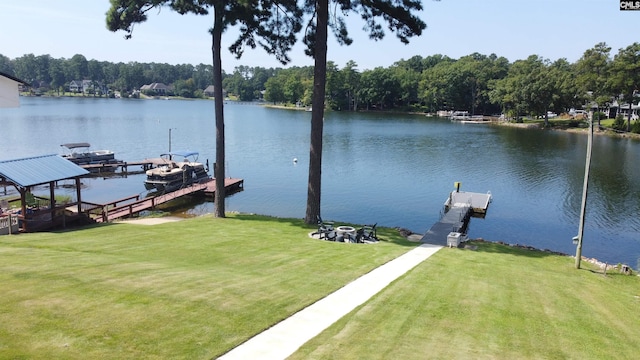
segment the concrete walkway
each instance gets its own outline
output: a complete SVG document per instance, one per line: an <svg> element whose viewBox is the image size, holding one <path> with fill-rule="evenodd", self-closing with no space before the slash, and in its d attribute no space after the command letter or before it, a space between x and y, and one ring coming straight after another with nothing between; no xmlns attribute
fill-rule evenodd
<svg viewBox="0 0 640 360"><path fill-rule="evenodd" d="M345 315L369 299L399 277L435 253L443 247L430 244L423 244L418 247L383 265L362 276L331 294L250 339L219 358L224 360L237 359L259 359L263 360L274 359L284 359L292 354L305 343L317 335Z"/></svg>

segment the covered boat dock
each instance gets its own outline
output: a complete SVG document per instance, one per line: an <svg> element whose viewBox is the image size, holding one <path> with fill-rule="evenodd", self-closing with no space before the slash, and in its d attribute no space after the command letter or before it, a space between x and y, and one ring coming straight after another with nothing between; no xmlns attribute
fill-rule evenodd
<svg viewBox="0 0 640 360"><path fill-rule="evenodd" d="M86 217L81 210L81 193L80 178L88 174L88 171L58 155L53 154L19 159L0 161L0 189L4 188L5 195L7 186L12 186L19 192L19 199L3 199L0 211L0 234L10 233L18 223L19 230L25 232L42 230L61 225L65 225L67 221L75 221L73 213L65 209L77 206L76 216ZM77 202L69 203L58 206L55 199L56 182L70 179L75 180ZM49 198L33 196L32 188L41 185L48 185L49 191ZM20 202L17 208L10 207L10 203ZM7 225L6 229L3 225Z"/></svg>

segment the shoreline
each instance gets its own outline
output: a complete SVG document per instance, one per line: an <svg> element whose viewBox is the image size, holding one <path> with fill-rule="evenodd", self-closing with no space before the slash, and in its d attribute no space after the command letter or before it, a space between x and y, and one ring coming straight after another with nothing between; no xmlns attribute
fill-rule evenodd
<svg viewBox="0 0 640 360"><path fill-rule="evenodd" d="M529 245L514 243L510 243L499 240L497 241L487 240L483 238L468 238L468 239L460 243L459 248L474 250L474 246L469 243L477 242L492 243L510 247L539 252L547 254L568 257L575 259L575 255L549 249L542 249ZM612 264L605 262L598 260L600 259L581 256L581 260L594 265L601 269L606 273L608 269L616 269L625 274L632 275L634 271L640 276L640 269L636 269L633 265L624 263ZM415 243L420 243L422 238L422 234L415 233L410 230L396 226L398 233L409 241Z"/></svg>
<svg viewBox="0 0 640 360"><path fill-rule="evenodd" d="M528 129L532 129L556 131L561 131L579 134L583 134L588 135L588 128L576 127L553 127L546 129L543 127L543 123L516 123L504 121L491 121L491 125L513 127ZM608 136L616 138L628 138L638 140L640 140L640 134L628 132L617 132L611 129L594 126L594 135L601 136Z"/></svg>
<svg viewBox="0 0 640 360"><path fill-rule="evenodd" d="M588 132L588 128L576 127L570 127L556 126L545 129L542 122L519 123L500 120L489 117L489 125L512 127L527 129L547 130L556 131L562 131L586 135ZM594 126L594 135L603 136L608 136L616 138L628 138L636 140L640 140L640 134L628 132L617 132L611 129ZM402 114L425 116L425 113L417 112L391 111L381 110L372 111L364 110L359 110L356 112L377 113ZM307 108L303 107L287 106L264 103L260 106L277 109L300 111L307 111Z"/></svg>
<svg viewBox="0 0 640 360"><path fill-rule="evenodd" d="M563 256L569 257L575 259L575 255L568 254L561 252L548 249L541 249L528 245L519 244L517 243L513 244L502 241L494 241L486 240L482 238L477 238L475 239L470 239L466 242L482 242L493 243L501 245L506 246L523 249L525 250L541 252L552 255ZM609 269L616 269L620 266L622 272L625 266L630 269L633 269L632 265L620 263L616 264L610 264L606 262L601 261L595 258L585 257L587 256L581 256L581 260L592 264L604 270L605 272ZM633 270L628 270L630 275L634 271L638 271L638 269Z"/></svg>
<svg viewBox="0 0 640 360"><path fill-rule="evenodd" d="M576 127L570 127L556 126L545 129L542 122L519 123L500 120L495 117L485 116L485 118L489 118L489 125L513 127L528 129L533 129L557 131L562 131L581 134L582 133L587 134L588 128ZM640 140L640 134L629 132L618 132L608 128L594 126L594 135L603 136L601 135L617 138L628 138L636 140ZM262 101L255 103L268 108L298 111L305 111L310 112L308 107L300 107L272 104ZM355 112L372 113L378 113L401 114L425 116L424 112L382 110L359 110ZM64 95L42 95L42 97L61 97L102 98L101 97L62 94ZM168 99L185 100L215 100L211 97L207 98L185 98L173 96ZM140 99L149 100L160 99L164 97L156 96L153 97L141 94ZM21 94L21 96L31 97L36 95L27 95ZM227 100L230 101L237 101L235 100ZM331 110L324 110L326 112Z"/></svg>

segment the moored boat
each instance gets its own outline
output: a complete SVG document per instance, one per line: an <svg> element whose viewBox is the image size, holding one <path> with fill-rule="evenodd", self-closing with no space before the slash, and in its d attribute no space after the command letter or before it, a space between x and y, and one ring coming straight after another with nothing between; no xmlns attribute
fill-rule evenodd
<svg viewBox="0 0 640 360"><path fill-rule="evenodd" d="M476 115L478 116L473 116L471 117L467 120L462 120L458 121L461 123L470 124L490 124L491 122L483 117L482 115Z"/></svg>
<svg viewBox="0 0 640 360"><path fill-rule="evenodd" d="M161 158L157 160L159 165L155 168L146 171L146 178L144 182L146 190L155 190L161 192L170 192L192 184L201 182L205 180L209 180L208 170L203 163L197 162L198 152L190 151L177 151L164 154L161 154ZM174 156L182 157L183 161L173 161Z"/></svg>
<svg viewBox="0 0 640 360"><path fill-rule="evenodd" d="M80 143L68 143L60 145L68 149L68 153L62 155L62 157L78 165L112 164L119 163L121 160L116 160L114 152L110 150L90 150L90 144L85 142Z"/></svg>
<svg viewBox="0 0 640 360"><path fill-rule="evenodd" d="M470 116L468 111L455 111L451 113L450 118L452 120L465 120L470 119Z"/></svg>

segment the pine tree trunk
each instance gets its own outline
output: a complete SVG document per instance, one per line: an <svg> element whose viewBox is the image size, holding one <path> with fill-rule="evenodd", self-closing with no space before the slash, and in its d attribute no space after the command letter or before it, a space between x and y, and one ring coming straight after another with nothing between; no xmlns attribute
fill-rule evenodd
<svg viewBox="0 0 640 360"><path fill-rule="evenodd" d="M321 193L322 147L324 108L324 103L326 80L327 35L328 7L328 0L317 0L317 24L315 46L314 83L312 105L309 170L308 187L307 205L305 217L305 223L310 224L315 224L320 213Z"/></svg>
<svg viewBox="0 0 640 360"><path fill-rule="evenodd" d="M225 178L225 142L224 123L222 81L221 54L221 42L223 27L223 21L222 17L224 4L214 5L215 11L214 17L215 17L212 35L213 73L213 79L215 104L216 142L216 161L214 165L215 188L214 205L214 216L223 218L225 215L225 188L224 184Z"/></svg>

